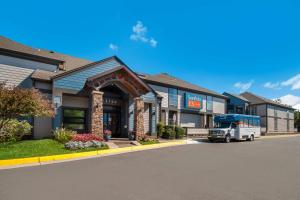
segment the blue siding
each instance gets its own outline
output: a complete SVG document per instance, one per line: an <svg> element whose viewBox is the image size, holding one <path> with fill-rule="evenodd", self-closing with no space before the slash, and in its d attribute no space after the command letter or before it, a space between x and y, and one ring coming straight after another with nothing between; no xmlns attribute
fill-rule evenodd
<svg viewBox="0 0 300 200"><path fill-rule="evenodd" d="M145 103L146 102L155 102L156 98L154 93L152 92L150 92L144 95L142 95L142 97Z"/></svg>
<svg viewBox="0 0 300 200"><path fill-rule="evenodd" d="M111 60L111 61L90 67L70 74L58 79L54 80L54 88L59 88L75 90L79 91L83 88L87 78L91 77L98 74L112 69L120 65L121 64L114 60Z"/></svg>
<svg viewBox="0 0 300 200"><path fill-rule="evenodd" d="M62 108L63 107L59 106L56 111L56 113L53 120L53 129L58 128L62 126Z"/></svg>

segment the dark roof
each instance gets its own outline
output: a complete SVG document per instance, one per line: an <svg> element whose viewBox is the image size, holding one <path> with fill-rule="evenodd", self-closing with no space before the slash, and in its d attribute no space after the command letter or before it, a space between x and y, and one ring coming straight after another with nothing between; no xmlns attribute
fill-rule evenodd
<svg viewBox="0 0 300 200"><path fill-rule="evenodd" d="M282 107L285 108L292 109L294 110L291 106L285 105L274 101L258 95L254 94L250 92L246 92L239 94L249 100L251 104L270 104L276 106Z"/></svg>
<svg viewBox="0 0 300 200"><path fill-rule="evenodd" d="M144 80L149 83L154 83L173 87L199 93L210 94L210 95L219 97L223 98L227 98L227 97L223 95L218 93L199 86L180 79L172 76L166 73L160 73L162 74L150 75L140 75L140 78Z"/></svg>
<svg viewBox="0 0 300 200"><path fill-rule="evenodd" d="M7 50L8 51L12 53L16 53L16 54L20 53L24 55L26 54L29 56L35 56L36 58L40 57L41 58L49 59L53 61L62 62L64 67L64 70L71 70L87 64L92 62L91 61L59 53L47 50L35 48L30 47L20 43L14 41L7 38L3 36L0 36L0 49L3 51Z"/></svg>
<svg viewBox="0 0 300 200"><path fill-rule="evenodd" d="M223 95L228 96L229 95L236 98L246 102L251 102L249 100L244 97L240 95L226 92L224 92Z"/></svg>

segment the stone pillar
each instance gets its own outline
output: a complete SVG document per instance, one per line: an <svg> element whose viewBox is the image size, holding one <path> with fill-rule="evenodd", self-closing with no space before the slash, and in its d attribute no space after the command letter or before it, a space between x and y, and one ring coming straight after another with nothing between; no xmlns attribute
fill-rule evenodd
<svg viewBox="0 0 300 200"><path fill-rule="evenodd" d="M144 108L144 103L142 98L138 97L134 99L134 130L136 134L136 140L138 140L143 134L144 136L144 114L143 116Z"/></svg>
<svg viewBox="0 0 300 200"><path fill-rule="evenodd" d="M103 92L97 91L92 91L91 96L91 133L96 134L102 137L103 139Z"/></svg>

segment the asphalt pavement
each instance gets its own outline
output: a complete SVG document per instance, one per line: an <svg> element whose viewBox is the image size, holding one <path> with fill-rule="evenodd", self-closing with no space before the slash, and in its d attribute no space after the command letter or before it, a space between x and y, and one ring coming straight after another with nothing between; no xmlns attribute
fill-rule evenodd
<svg viewBox="0 0 300 200"><path fill-rule="evenodd" d="M194 144L143 151L105 157L88 159L47 165L4 170L0 170L0 200L83 200L87 199L116 200L146 200L150 199L177 200L182 199L187 200L191 199L200 200L249 200L300 200L300 137L291 137L287 138L257 140L253 142L234 142L229 144L219 143L210 143Z"/></svg>

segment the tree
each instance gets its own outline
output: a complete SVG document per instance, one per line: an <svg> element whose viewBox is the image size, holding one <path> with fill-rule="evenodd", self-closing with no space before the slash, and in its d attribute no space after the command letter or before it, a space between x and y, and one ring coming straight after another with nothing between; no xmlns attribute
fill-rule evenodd
<svg viewBox="0 0 300 200"><path fill-rule="evenodd" d="M294 120L295 126L295 127L299 129L300 127L300 111L298 110L294 112L294 118L295 122Z"/></svg>
<svg viewBox="0 0 300 200"><path fill-rule="evenodd" d="M52 107L50 101L37 90L35 89L24 89L16 87L10 87L6 86L5 82L1 82L0 85L0 133L5 125L11 120L13 120L19 117L24 117L47 116L53 116L54 112Z"/></svg>

